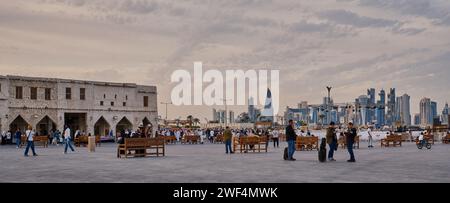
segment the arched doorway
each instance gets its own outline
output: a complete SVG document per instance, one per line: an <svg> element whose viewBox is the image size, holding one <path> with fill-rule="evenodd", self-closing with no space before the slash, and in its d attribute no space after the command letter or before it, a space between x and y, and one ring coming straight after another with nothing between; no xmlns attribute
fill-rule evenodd
<svg viewBox="0 0 450 203"><path fill-rule="evenodd" d="M110 126L109 124L103 116L98 119L99 120L95 123L94 128L94 135L97 136L99 135L103 137L108 135L110 130Z"/></svg>
<svg viewBox="0 0 450 203"><path fill-rule="evenodd" d="M55 122L47 116L46 116L38 122L36 126L36 133L37 131L39 135L49 135L50 132L56 130L56 126L57 127Z"/></svg>
<svg viewBox="0 0 450 203"><path fill-rule="evenodd" d="M20 115L16 117L10 125L9 127L11 132L13 133L19 130L23 133L26 131L29 124L25 121L21 115Z"/></svg>
<svg viewBox="0 0 450 203"><path fill-rule="evenodd" d="M121 133L125 131L127 129L132 130L133 126L131 122L125 117L124 117L117 123L116 128L116 133Z"/></svg>

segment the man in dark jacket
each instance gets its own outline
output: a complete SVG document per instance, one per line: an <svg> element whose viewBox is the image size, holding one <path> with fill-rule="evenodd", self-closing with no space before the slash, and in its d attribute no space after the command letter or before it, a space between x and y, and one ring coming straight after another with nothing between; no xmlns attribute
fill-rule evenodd
<svg viewBox="0 0 450 203"><path fill-rule="evenodd" d="M334 158L334 152L336 148L337 143L337 139L335 129L335 123L333 122L331 122L327 130L326 135L326 139L327 143L329 146L328 160L331 161L336 161Z"/></svg>
<svg viewBox="0 0 450 203"><path fill-rule="evenodd" d="M294 161L297 160L293 158L293 155L295 151L295 144L297 137L297 136L294 129L294 124L293 120L289 120L289 124L286 128L286 140L288 144L288 159L286 160Z"/></svg>
<svg viewBox="0 0 450 203"><path fill-rule="evenodd" d="M349 162L355 162L355 159L353 151L353 146L356 135L357 137L357 132L356 128L354 128L353 124L350 122L348 125L348 131L346 133L347 148L350 155L350 160L346 161Z"/></svg>

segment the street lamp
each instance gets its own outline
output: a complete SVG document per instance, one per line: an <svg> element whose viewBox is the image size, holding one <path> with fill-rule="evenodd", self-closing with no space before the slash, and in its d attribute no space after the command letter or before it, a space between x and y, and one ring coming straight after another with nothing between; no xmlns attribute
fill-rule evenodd
<svg viewBox="0 0 450 203"><path fill-rule="evenodd" d="M326 107L327 111L326 114L327 122L330 122L331 118L331 114L330 107L331 100L330 93L332 88L331 86L327 86L326 88L328 92L328 97L326 105L327 105Z"/></svg>
<svg viewBox="0 0 450 203"><path fill-rule="evenodd" d="M225 110L224 117L225 115L224 121L225 119L225 128L227 125L227 118L228 120L227 111L227 101L231 101L231 99L225 99L223 98L220 100L224 101Z"/></svg>
<svg viewBox="0 0 450 203"><path fill-rule="evenodd" d="M167 111L168 107L167 109L168 105L174 104L171 102L161 102L161 104L165 105L165 115L166 113L165 118L166 122L168 118L168 114Z"/></svg>

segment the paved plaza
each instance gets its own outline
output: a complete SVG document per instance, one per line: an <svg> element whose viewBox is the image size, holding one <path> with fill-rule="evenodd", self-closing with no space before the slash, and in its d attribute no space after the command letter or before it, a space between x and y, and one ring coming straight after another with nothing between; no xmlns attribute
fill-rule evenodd
<svg viewBox="0 0 450 203"><path fill-rule="evenodd" d="M24 149L17 149L13 146L0 146L0 182L137 182L160 183L173 182L177 183L186 182L227 182L250 183L268 182L273 183L334 182L450 182L450 145L436 143L431 150L418 150L413 143L404 143L403 147L389 148L379 148L379 142L374 149L368 149L365 143L361 143L362 147L356 150L357 163L347 163L348 155L345 150L339 149L335 156L338 162L319 163L317 159L317 151L303 152L297 152L294 156L298 160L294 162L282 160L282 152L285 142L277 150L270 146L268 153L256 153L225 155L223 144L183 145L166 145L166 157L158 157L120 159L116 158L116 145L112 143L103 143L101 147L97 147L95 153L89 153L86 148L76 148L76 153L63 154L63 147L51 146L47 148L37 147L38 157L23 157Z"/></svg>

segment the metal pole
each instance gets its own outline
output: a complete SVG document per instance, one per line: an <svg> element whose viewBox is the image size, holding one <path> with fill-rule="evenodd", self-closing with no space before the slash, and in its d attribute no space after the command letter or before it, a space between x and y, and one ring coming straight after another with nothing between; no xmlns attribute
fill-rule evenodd
<svg viewBox="0 0 450 203"><path fill-rule="evenodd" d="M168 105L170 104L174 104L171 102L162 102L160 103L165 105L165 115L166 113L165 118L166 122L168 118L168 112L167 114L168 110Z"/></svg>

